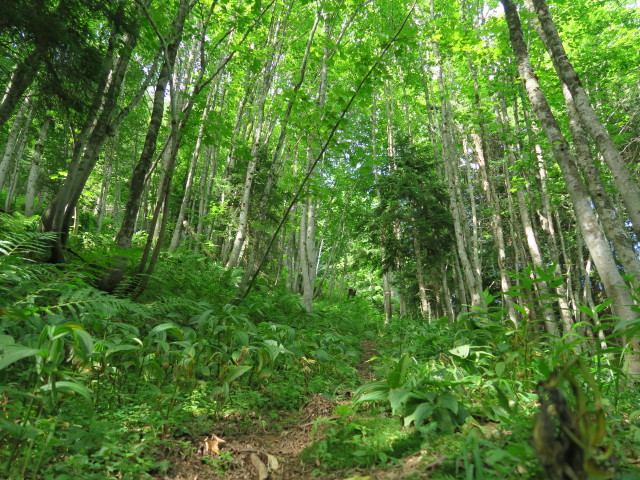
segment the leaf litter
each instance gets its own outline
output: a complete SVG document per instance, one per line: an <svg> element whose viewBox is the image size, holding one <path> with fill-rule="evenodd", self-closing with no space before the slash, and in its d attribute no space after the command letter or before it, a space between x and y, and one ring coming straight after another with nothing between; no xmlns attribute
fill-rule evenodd
<svg viewBox="0 0 640 480"><path fill-rule="evenodd" d="M430 463L424 463L425 452L419 452L390 467L386 465L353 471L318 472L317 465L306 464L300 458L301 452L315 441L321 433L314 427L319 419L336 418L335 409L339 404L348 404L350 401L338 401L316 393L300 412L280 412L279 425L271 427L254 418L248 428L243 429L244 433L238 432L237 419L227 418L217 423L218 431L194 442L193 454L176 450L165 452L171 466L168 473L154 478L161 480L303 480L309 479L338 480L358 479L375 480L400 480L410 475L418 475L411 478L428 478L428 472L437 469L442 463L442 457ZM375 376L370 364L376 357L375 343L365 339L362 343L362 358L357 367L363 382L371 381Z"/></svg>

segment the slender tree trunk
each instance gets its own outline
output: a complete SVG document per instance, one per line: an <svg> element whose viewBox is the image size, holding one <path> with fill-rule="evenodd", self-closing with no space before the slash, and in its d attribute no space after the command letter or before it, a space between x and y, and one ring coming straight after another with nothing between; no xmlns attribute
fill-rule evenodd
<svg viewBox="0 0 640 480"><path fill-rule="evenodd" d="M205 124L211 105L213 88L208 95L205 107L203 111L199 129L189 168L185 182L184 195L180 207L169 248L170 251L175 250L178 246L182 230L182 226L185 216L187 208L191 200L193 179L199 156L205 129Z"/></svg>
<svg viewBox="0 0 640 480"><path fill-rule="evenodd" d="M113 167L113 163L116 157L115 148L117 141L115 138L111 143L108 158L105 160L103 168L103 177L101 185L100 193L97 197L94 213L97 217L97 222L96 229L99 233L102 229L104 218L107 208L109 189Z"/></svg>
<svg viewBox="0 0 640 480"><path fill-rule="evenodd" d="M612 300L612 309L622 322L635 320L634 302L620 274L607 241L598 224L589 199L585 192L580 175L567 143L540 87L530 62L517 10L512 0L501 0L504 7L512 46L518 64L518 68L533 108L546 134L554 155L562 171L574 208L579 227L607 292L608 297ZM628 339L632 353L627 358L630 374L635 377L640 375L640 363L637 358L638 346L637 339Z"/></svg>
<svg viewBox="0 0 640 480"><path fill-rule="evenodd" d="M116 115L117 103L132 53L138 40L137 30L120 35L116 33L111 37L103 68L103 75L100 80L88 118L77 142L65 182L47 208L42 218L42 230L50 232L56 232L59 236L52 246L51 262L64 262L63 248L68 240L68 231L82 191L97 161L101 147L118 119Z"/></svg>
<svg viewBox="0 0 640 480"><path fill-rule="evenodd" d="M35 49L17 67L12 74L7 88L0 103L0 127L2 127L10 118L16 106L33 81L38 72L44 56L44 48L40 45L36 45Z"/></svg>
<svg viewBox="0 0 640 480"><path fill-rule="evenodd" d="M33 110L33 106L31 101L28 97L22 104L15 118L9 133L1 161L0 162L0 191L1 191L7 178L7 174L11 169L12 165L12 161L19 146L19 140L21 137L21 133L24 129L28 129Z"/></svg>
<svg viewBox="0 0 640 480"><path fill-rule="evenodd" d="M464 233L465 229L463 223L464 216L462 211L459 182L457 168L458 156L455 151L452 139L453 135L450 116L450 108L444 81L444 65L435 45L436 57L440 65L438 71L438 81L441 92L441 119L440 132L445 168L445 175L447 180L450 204L453 218L455 239L458 256L460 260L464 283L471 298L471 306L479 308L484 308L484 302L481 294L482 287L478 277L474 271L466 247L467 242Z"/></svg>
<svg viewBox="0 0 640 480"><path fill-rule="evenodd" d="M29 130L31 125L31 121L33 117L34 109L30 108L25 122L18 139L14 154L14 166L12 174L9 179L10 183L5 200L5 211L9 212L12 211L12 205L20 173L25 148L29 139Z"/></svg>
<svg viewBox="0 0 640 480"><path fill-rule="evenodd" d="M517 191L518 204L520 215L524 229L525 237L533 263L536 269L544 269L544 264L542 254L539 247L538 238L532 223L524 193L521 186ZM550 295L547 282L543 280L539 280L537 284L538 290L541 297L542 309L543 316L547 333L554 336L559 336L558 324L550 304Z"/></svg>
<svg viewBox="0 0 640 480"><path fill-rule="evenodd" d="M480 135L472 134L477 159L480 167L483 189L487 198L491 211L491 223L490 225L493 235L494 242L496 243L498 267L500 271L501 287L502 292L508 292L511 288L511 281L507 272L507 262L503 223L500 203L493 184L485 156L486 149L483 139L483 133ZM508 318L515 328L518 328L518 320L512 297L503 293L502 298L507 310ZM482 133L484 129L481 125L480 129Z"/></svg>
<svg viewBox="0 0 640 480"><path fill-rule="evenodd" d="M418 235L414 234L413 237L413 241L415 254L416 270L416 276L418 284L418 290L420 302L421 312L423 319L430 321L431 319L429 315L430 307L426 289L423 264L421 247Z"/></svg>
<svg viewBox="0 0 640 480"><path fill-rule="evenodd" d="M595 165L586 135L578 118L573 99L569 94L568 90L565 85L563 89L569 118L569 122L578 165L583 175L599 218L607 235L612 244L616 256L627 273L633 277L636 282L640 282L640 261L636 252L633 247L633 242L627 233L622 219L618 213L619 209L615 208L610 197L605 190L601 177Z"/></svg>
<svg viewBox="0 0 640 480"><path fill-rule="evenodd" d="M190 9L190 0L180 0L176 14L171 25L168 39L161 38L163 45L161 49L163 61L156 85L150 121L142 151L139 160L134 169L129 188L129 197L125 208L123 220L115 239L119 247L123 249L130 249L146 182L156 150L157 139L163 117L166 88L172 79L177 53L179 48L186 19ZM115 290L122 280L127 266L127 258L121 256L113 259L111 266L99 283L99 288L110 292ZM172 114L171 131L168 138L174 141L166 146L172 150L169 154L177 154L177 147L179 142L176 131L178 124L177 113L175 104L177 92L171 87L171 109ZM168 195L171 177L169 173L167 181L169 185L164 184L159 186L158 193ZM144 261L138 267L144 269L149 252L150 244L148 243L143 254ZM161 208L158 204L154 216L154 223ZM148 239L153 240L152 232ZM163 227L167 219L163 218ZM153 271L153 262L149 269ZM140 284L142 289L146 285ZM163 233L165 228L160 228Z"/></svg>
<svg viewBox="0 0 640 480"><path fill-rule="evenodd" d="M316 208L317 201L313 192L313 186L311 185L308 192L306 210L307 217L306 222L306 231L301 230L301 238L304 234L302 263L303 293L303 303L310 313L313 309L313 300L316 287L317 266L319 259L319 252L316 243L316 231L317 227ZM320 69L318 90L315 105L316 109L320 112L321 118L325 107L328 76L328 61L330 53L329 47L325 44ZM307 152L308 170L313 169L315 157L314 150L315 140L310 134L307 138ZM324 31L327 42L331 41L333 27L325 17L324 22ZM314 174L312 170L308 181L312 184ZM323 15L320 11L317 16L319 21Z"/></svg>
<svg viewBox="0 0 640 480"><path fill-rule="evenodd" d="M567 87L573 100L573 105L584 127L595 142L604 159L611 171L613 180L627 209L636 236L640 239L640 187L633 177L611 137L594 110L583 86L565 50L561 39L551 17L545 0L527 0L528 5L534 10L538 17L539 22L535 22L537 32L545 45L551 57L558 76Z"/></svg>
<svg viewBox="0 0 640 480"><path fill-rule="evenodd" d="M44 146L49 130L49 128L53 120L51 116L46 115L41 125L37 142L35 146L30 169L27 181L25 200L25 216L29 217L34 214L34 202L37 182L39 173L40 163Z"/></svg>
<svg viewBox="0 0 640 480"><path fill-rule="evenodd" d="M189 9L190 0L181 0L172 23L170 35L166 42L166 50L156 85L149 124L143 148L139 159L134 169L129 188L129 197L125 207L123 220L116 237L116 242L120 248L126 249L130 248L140 207L146 179L156 152L158 136L163 118L166 89L172 75L179 46L181 42L184 25ZM119 275L111 279L103 278L102 288L113 290L122 277Z"/></svg>
<svg viewBox="0 0 640 480"><path fill-rule="evenodd" d="M387 254L383 246L381 250L382 263L381 267L383 272L382 275L383 304L385 315L385 324L391 323L393 313L392 308L392 298L390 275L386 267L387 260L386 258ZM374 164L374 173L376 184L379 176L379 171L377 167L377 105L375 93L373 97L372 114L372 127L371 134L372 156ZM382 196L380 189L376 189L377 200L380 205ZM384 231L381 231L380 234L382 238L381 244L385 245Z"/></svg>
<svg viewBox="0 0 640 480"><path fill-rule="evenodd" d="M441 279L440 285L442 288L442 296L444 303L444 313L452 322L455 321L455 313L452 302L451 297L448 280L449 276L448 272L449 266L443 264L441 268Z"/></svg>
<svg viewBox="0 0 640 480"><path fill-rule="evenodd" d="M465 168L467 180L467 190L469 199L470 209L471 237L471 258L474 275L476 279L476 283L481 285L482 271L481 267L479 239L478 227L477 204L476 196L474 190L474 181L470 167L466 164ZM466 152L466 136L463 140L463 147Z"/></svg>
<svg viewBox="0 0 640 480"><path fill-rule="evenodd" d="M263 81L262 90L257 102L258 115L254 125L251 153L251 158L248 163L242 197L239 209L236 232L230 254L226 264L227 269L234 268L238 266L242 249L245 245L249 220L251 201L251 195L257 164L262 147L265 143L263 136L265 105L266 97L270 88L272 76L266 65L263 72L264 77Z"/></svg>

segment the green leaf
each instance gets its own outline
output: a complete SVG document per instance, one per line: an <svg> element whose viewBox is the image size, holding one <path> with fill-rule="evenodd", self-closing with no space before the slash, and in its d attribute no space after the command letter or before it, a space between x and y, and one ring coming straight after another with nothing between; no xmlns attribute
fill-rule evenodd
<svg viewBox="0 0 640 480"><path fill-rule="evenodd" d="M403 407L411 396L411 391L404 389L393 389L389 392L388 396L391 408L394 415L401 411Z"/></svg>
<svg viewBox="0 0 640 480"><path fill-rule="evenodd" d="M4 353L0 359L0 370L1 370L18 361L22 359L41 354L42 350L30 348L19 345L4 345L3 349Z"/></svg>
<svg viewBox="0 0 640 480"><path fill-rule="evenodd" d="M446 392L438 397L437 404L442 407L447 408L455 414L458 412L458 401L456 397L450 392Z"/></svg>
<svg viewBox="0 0 640 480"><path fill-rule="evenodd" d="M611 303L611 299L608 299L603 302L603 303L596 305L594 309L597 314L606 308L609 307Z"/></svg>
<svg viewBox="0 0 640 480"><path fill-rule="evenodd" d="M325 350L321 349L318 349L314 351L314 353L315 357L320 361L328 361L332 358L331 357Z"/></svg>
<svg viewBox="0 0 640 480"><path fill-rule="evenodd" d="M355 402L375 401L388 400L389 391L389 387L386 383L380 382L369 382L358 388L354 393Z"/></svg>
<svg viewBox="0 0 640 480"><path fill-rule="evenodd" d="M74 326L72 331L74 336L75 342L75 346L76 350L80 355L81 357L86 358L90 356L93 352L93 340L90 334L80 326Z"/></svg>
<svg viewBox="0 0 640 480"><path fill-rule="evenodd" d="M140 349L140 347L136 345L123 344L119 344L117 345L113 345L108 348L105 354L105 356L121 351L125 351L138 350Z"/></svg>
<svg viewBox="0 0 640 480"><path fill-rule="evenodd" d="M506 367L506 366L505 362L498 362L495 367L495 371L497 376L500 377L502 377L505 371Z"/></svg>
<svg viewBox="0 0 640 480"><path fill-rule="evenodd" d="M503 391L496 385L494 385L494 387L496 391L496 393L500 406L504 408L507 412L511 412L511 408L507 397Z"/></svg>
<svg viewBox="0 0 640 480"><path fill-rule="evenodd" d="M470 345L466 344L449 350L449 354L450 353L461 358L467 358L469 355L471 347Z"/></svg>
<svg viewBox="0 0 640 480"><path fill-rule="evenodd" d="M387 382L388 386L392 389L397 388L404 382L409 365L410 357L406 352L397 363L392 372L388 375Z"/></svg>
<svg viewBox="0 0 640 480"><path fill-rule="evenodd" d="M404 426L407 427L413 422L417 427L424 423L425 420L431 416L434 410L434 405L425 402L418 405L412 414L405 417L404 420Z"/></svg>
<svg viewBox="0 0 640 480"><path fill-rule="evenodd" d="M7 421L0 416L0 429L6 434L23 440L28 438L33 439L42 433L42 431L28 425L20 425L22 424Z"/></svg>
<svg viewBox="0 0 640 480"><path fill-rule="evenodd" d="M442 409L436 409L434 412L434 418L440 430L445 433L450 433L454 431L456 427L450 415L449 411Z"/></svg>
<svg viewBox="0 0 640 480"><path fill-rule="evenodd" d="M90 392L86 386L73 382L69 381L59 381L55 383L55 387L57 391L62 392L69 392L76 393L84 397L87 401L91 402L91 397ZM40 391L49 391L53 388L51 384L47 384L40 387Z"/></svg>
<svg viewBox="0 0 640 480"><path fill-rule="evenodd" d="M168 322L163 324L158 325L151 330L148 335L150 337L154 336L160 333L167 331L176 338L181 340L183 337L183 331L181 327L175 323L171 322Z"/></svg>
<svg viewBox="0 0 640 480"><path fill-rule="evenodd" d="M227 368L226 374L222 382L228 384L232 382L253 368L247 365L238 366L232 365Z"/></svg>

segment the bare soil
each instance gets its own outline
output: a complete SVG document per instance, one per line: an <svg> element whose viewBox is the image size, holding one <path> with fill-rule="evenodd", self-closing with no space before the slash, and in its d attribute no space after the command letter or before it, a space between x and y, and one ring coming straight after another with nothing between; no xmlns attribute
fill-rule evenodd
<svg viewBox="0 0 640 480"><path fill-rule="evenodd" d="M249 421L249 425L239 429L232 418L219 422L209 437L194 440L192 448L186 454L184 448L168 448L163 454L171 463L168 475L155 477L159 480L304 480L310 479L335 480L341 479L366 480L400 480L410 475L415 479L428 477L428 471L439 466L441 460L437 458L429 464L424 463L422 453L403 459L403 464L392 467L379 467L365 471L333 472L327 473L318 468L322 465L305 464L299 458L302 451L321 435L314 427L314 421L322 417L335 418L335 407L341 403L321 395L314 395L300 412L283 412L276 425L270 426L257 419ZM368 360L377 355L374 342L363 339L361 360L357 368L364 383L375 379Z"/></svg>

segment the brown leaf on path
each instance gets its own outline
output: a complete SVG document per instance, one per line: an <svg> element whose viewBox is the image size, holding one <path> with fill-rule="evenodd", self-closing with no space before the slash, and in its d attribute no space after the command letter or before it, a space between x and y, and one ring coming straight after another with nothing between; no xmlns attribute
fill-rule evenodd
<svg viewBox="0 0 640 480"><path fill-rule="evenodd" d="M251 452L250 456L250 460L252 464L257 471L258 475L258 480L267 480L269 476L269 470L265 464L262 461L257 454Z"/></svg>
<svg viewBox="0 0 640 480"><path fill-rule="evenodd" d="M279 463L276 457L270 454L266 453L267 459L267 466L269 470L269 471L273 471L278 470L279 467Z"/></svg>
<svg viewBox="0 0 640 480"><path fill-rule="evenodd" d="M226 443L226 441L214 434L210 436L206 437L203 441L201 448L203 455L213 454L218 455L220 446L222 443Z"/></svg>

